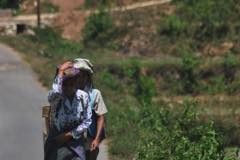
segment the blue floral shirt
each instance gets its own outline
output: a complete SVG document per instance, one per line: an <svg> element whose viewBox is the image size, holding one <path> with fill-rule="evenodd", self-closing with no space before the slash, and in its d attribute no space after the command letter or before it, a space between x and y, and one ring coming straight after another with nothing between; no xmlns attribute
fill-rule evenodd
<svg viewBox="0 0 240 160"><path fill-rule="evenodd" d="M53 112L53 122L55 126L59 132L63 132L72 128L71 131L73 138L76 139L80 138L83 132L87 130L90 125L92 121L91 119L92 113L91 108L89 104L89 97L87 93L81 90L77 90L71 105L70 101L64 95L62 92L62 83L63 79L60 77L56 77L56 78L52 86L52 90L49 91L48 100L52 108Z"/></svg>

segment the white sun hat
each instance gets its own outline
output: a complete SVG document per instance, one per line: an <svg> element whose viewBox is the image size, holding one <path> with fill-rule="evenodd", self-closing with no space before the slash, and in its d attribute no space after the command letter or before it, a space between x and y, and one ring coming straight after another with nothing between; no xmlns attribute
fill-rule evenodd
<svg viewBox="0 0 240 160"><path fill-rule="evenodd" d="M73 63L73 67L78 69L87 71L92 74L94 73L93 69L93 65L92 64L88 59L78 58L76 59L74 59Z"/></svg>

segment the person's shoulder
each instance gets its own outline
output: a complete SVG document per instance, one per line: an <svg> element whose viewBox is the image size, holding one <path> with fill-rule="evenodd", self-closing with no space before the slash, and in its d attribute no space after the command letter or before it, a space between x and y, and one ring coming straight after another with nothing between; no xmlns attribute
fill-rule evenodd
<svg viewBox="0 0 240 160"><path fill-rule="evenodd" d="M100 90L95 88L91 90L93 91L92 92L96 94L96 95L101 94Z"/></svg>
<svg viewBox="0 0 240 160"><path fill-rule="evenodd" d="M94 95L98 98L102 97L102 94L100 90L99 89L95 89L95 87L92 91L93 94L94 92Z"/></svg>

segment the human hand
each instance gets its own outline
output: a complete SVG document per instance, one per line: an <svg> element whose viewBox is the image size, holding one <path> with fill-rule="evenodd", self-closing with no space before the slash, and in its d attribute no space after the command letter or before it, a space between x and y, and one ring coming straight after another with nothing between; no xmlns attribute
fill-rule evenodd
<svg viewBox="0 0 240 160"><path fill-rule="evenodd" d="M58 72L59 76L63 76L64 75L64 71L69 68L72 68L73 67L73 63L70 61L68 61L64 63L60 66L59 70L59 74Z"/></svg>
<svg viewBox="0 0 240 160"><path fill-rule="evenodd" d="M98 147L99 143L99 139L96 138L92 141L90 150L92 151L96 149Z"/></svg>
<svg viewBox="0 0 240 160"><path fill-rule="evenodd" d="M61 145L69 141L72 137L70 132L66 132L68 133L65 133L58 135L55 139L58 144Z"/></svg>

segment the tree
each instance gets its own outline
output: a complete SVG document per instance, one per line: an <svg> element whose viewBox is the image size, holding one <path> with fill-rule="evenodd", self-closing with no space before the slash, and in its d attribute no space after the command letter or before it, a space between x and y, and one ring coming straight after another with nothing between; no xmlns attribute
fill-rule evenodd
<svg viewBox="0 0 240 160"><path fill-rule="evenodd" d="M0 8L4 9L9 8L15 9L19 7L19 4L21 0L0 0Z"/></svg>

